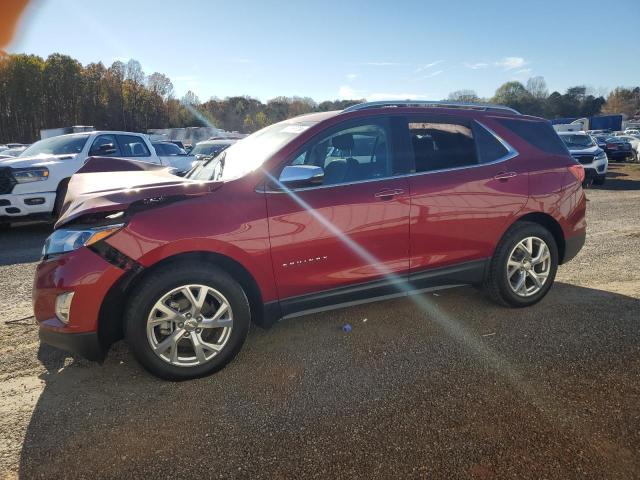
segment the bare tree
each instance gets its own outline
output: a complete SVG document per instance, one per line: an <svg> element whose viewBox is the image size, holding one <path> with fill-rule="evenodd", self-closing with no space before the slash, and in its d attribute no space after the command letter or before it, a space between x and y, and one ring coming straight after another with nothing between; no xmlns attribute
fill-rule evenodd
<svg viewBox="0 0 640 480"><path fill-rule="evenodd" d="M549 93L547 87L546 82L542 76L536 76L530 78L527 82L526 89L534 98L539 99L544 99L548 97Z"/></svg>
<svg viewBox="0 0 640 480"><path fill-rule="evenodd" d="M448 100L457 102L466 103L477 103L480 99L475 91L470 89L463 89L459 90L449 93Z"/></svg>
<svg viewBox="0 0 640 480"><path fill-rule="evenodd" d="M159 72L155 72L147 78L147 86L152 92L156 93L161 96L165 100L173 96L174 89L173 85L171 81L167 76Z"/></svg>
<svg viewBox="0 0 640 480"><path fill-rule="evenodd" d="M145 75L142 69L140 62L131 58L127 63L125 69L125 79L133 82L138 85L142 85L144 83Z"/></svg>

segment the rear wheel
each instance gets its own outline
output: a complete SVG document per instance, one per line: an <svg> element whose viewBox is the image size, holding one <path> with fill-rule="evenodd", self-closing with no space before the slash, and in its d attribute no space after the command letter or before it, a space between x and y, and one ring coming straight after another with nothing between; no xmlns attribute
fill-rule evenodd
<svg viewBox="0 0 640 480"><path fill-rule="evenodd" d="M485 289L493 300L503 305L515 307L523 307L535 304L545 296L553 284L558 264L558 250L555 240L549 231L540 225L529 222L518 222L504 236L500 242L491 261L488 274L485 283Z"/></svg>
<svg viewBox="0 0 640 480"><path fill-rule="evenodd" d="M152 373L164 379L181 380L203 376L219 370L232 360L242 347L249 329L250 313L248 300L240 285L224 271L212 265L187 263L162 270L142 282L130 299L125 317L127 338L137 359Z"/></svg>

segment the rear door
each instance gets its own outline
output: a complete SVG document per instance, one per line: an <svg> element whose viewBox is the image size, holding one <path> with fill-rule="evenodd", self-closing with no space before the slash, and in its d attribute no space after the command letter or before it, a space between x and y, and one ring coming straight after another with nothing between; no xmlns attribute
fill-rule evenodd
<svg viewBox="0 0 640 480"><path fill-rule="evenodd" d="M276 188L266 193L273 264L283 314L334 304L344 303L393 292L393 284L399 277L406 280L409 267L409 186L405 168L398 163L389 122L385 119L369 119L341 124L316 136L288 161L287 165L314 165L324 168L324 181L316 186L284 190Z"/></svg>
<svg viewBox="0 0 640 480"><path fill-rule="evenodd" d="M155 163L161 163L157 155L149 149L150 148L142 137L135 135L117 134L116 137L122 157L129 158L134 160Z"/></svg>
<svg viewBox="0 0 640 480"><path fill-rule="evenodd" d="M432 268L442 268L442 283L474 282L482 280L484 260L491 256L501 233L508 221L522 209L528 199L528 184L527 173L515 160L518 152L483 125L473 120L451 116L417 115L406 118L407 138L414 153L415 173L410 177L411 203L410 221L411 225L411 258L410 262L411 280L419 286L427 286L433 278Z"/></svg>

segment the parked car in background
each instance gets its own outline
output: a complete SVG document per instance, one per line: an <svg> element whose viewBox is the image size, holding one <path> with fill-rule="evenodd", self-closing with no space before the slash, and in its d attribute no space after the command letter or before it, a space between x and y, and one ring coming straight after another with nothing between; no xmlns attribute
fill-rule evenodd
<svg viewBox="0 0 640 480"><path fill-rule="evenodd" d="M636 129L632 128L633 129L626 129L624 132L624 134L629 135L636 135L640 136L640 129Z"/></svg>
<svg viewBox="0 0 640 480"><path fill-rule="evenodd" d="M577 160L582 165L585 170L585 180L592 180L595 185L602 185L605 183L605 179L608 167L608 159L604 150L600 148L592 136L581 132L560 132L559 136L565 144L573 158Z"/></svg>
<svg viewBox="0 0 640 480"><path fill-rule="evenodd" d="M628 141L616 136L611 136L606 138L606 142L604 148L605 151L609 160L617 160L622 161L635 160L636 156L636 152Z"/></svg>
<svg viewBox="0 0 640 480"><path fill-rule="evenodd" d="M184 149L179 147L176 143L168 141L162 142L153 142L152 144L160 160L163 165L168 165L175 169L174 173L179 176L183 176L185 174L195 166L195 156L188 154Z"/></svg>
<svg viewBox="0 0 640 480"><path fill-rule="evenodd" d="M120 157L162 165L146 135L137 133L109 131L90 132L56 136L38 141L23 151L19 157L0 160L0 221L11 222L39 217L55 217L60 214L70 178L86 161L89 156Z"/></svg>
<svg viewBox="0 0 640 480"><path fill-rule="evenodd" d="M628 135L621 135L615 137L624 140L631 144L631 146L635 153L633 160L637 162L640 157L640 135L626 134Z"/></svg>
<svg viewBox="0 0 640 480"><path fill-rule="evenodd" d="M597 135L591 135L594 140L600 148L604 150L606 146L606 141L608 137L609 139L609 135L605 135L599 134Z"/></svg>
<svg viewBox="0 0 640 480"><path fill-rule="evenodd" d="M0 151L0 159L5 158L11 158L20 156L26 149L28 147L24 146L20 146L18 147L14 147L8 148L2 151Z"/></svg>
<svg viewBox="0 0 640 480"><path fill-rule="evenodd" d="M5 145L9 148L25 148L29 146L31 144L15 143L8 143Z"/></svg>
<svg viewBox="0 0 640 480"><path fill-rule="evenodd" d="M220 138L216 139L211 139L197 143L189 153L189 154L194 156L198 160L208 157L215 156L239 140L238 139L230 138Z"/></svg>
<svg viewBox="0 0 640 480"><path fill-rule="evenodd" d="M123 174L119 186L112 177L105 195L104 172L73 176L70 190L82 194L64 212L46 243L35 278L33 305L42 341L96 360L103 358L110 344L124 335L138 360L151 372L163 378L186 379L209 374L224 367L240 351L252 322L267 326L284 317L463 284L482 285L489 296L502 306L527 307L541 300L551 288L559 265L571 260L584 245L586 200L582 187L584 168L574 159L547 120L521 115L508 107L393 101L362 104L341 111L314 113L271 125L224 150L211 162L200 164L178 183L163 171L141 172L134 180Z"/></svg>
<svg viewBox="0 0 640 480"><path fill-rule="evenodd" d="M611 130L609 129L600 129L598 130L587 130L586 134L587 133L591 135L597 136L604 135L609 135L611 134Z"/></svg>

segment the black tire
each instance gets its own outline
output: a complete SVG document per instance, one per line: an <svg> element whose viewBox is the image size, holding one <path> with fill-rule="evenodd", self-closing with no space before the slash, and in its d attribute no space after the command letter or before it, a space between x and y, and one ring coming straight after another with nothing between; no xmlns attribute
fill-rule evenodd
<svg viewBox="0 0 640 480"><path fill-rule="evenodd" d="M593 184L596 185L604 185L606 180L606 176L604 175L597 175L593 180Z"/></svg>
<svg viewBox="0 0 640 480"><path fill-rule="evenodd" d="M59 218L64 202L65 197L68 189L69 178L61 180L56 191L56 198L54 204L53 214L54 218Z"/></svg>
<svg viewBox="0 0 640 480"><path fill-rule="evenodd" d="M125 337L138 361L151 373L161 378L171 380L185 380L205 376L222 369L238 354L248 334L251 316L249 302L241 286L227 273L214 265L204 263L182 262L168 265L142 280L128 300L124 316ZM176 366L164 360L154 353L147 337L147 319L155 303L165 294L173 289L190 284L200 284L214 288L227 298L233 313L233 326L229 337L223 348L211 359L203 364L195 366Z"/></svg>
<svg viewBox="0 0 640 480"><path fill-rule="evenodd" d="M554 281L557 270L559 258L557 245L553 236L547 229L536 223L522 221L515 224L507 231L499 243L491 260L484 284L485 290L492 300L501 305L519 308L530 306L540 301L548 292ZM519 242L528 237L536 237L544 241L549 249L550 257L550 269L547 279L538 292L528 297L519 296L512 290L507 277L507 266L510 254Z"/></svg>

